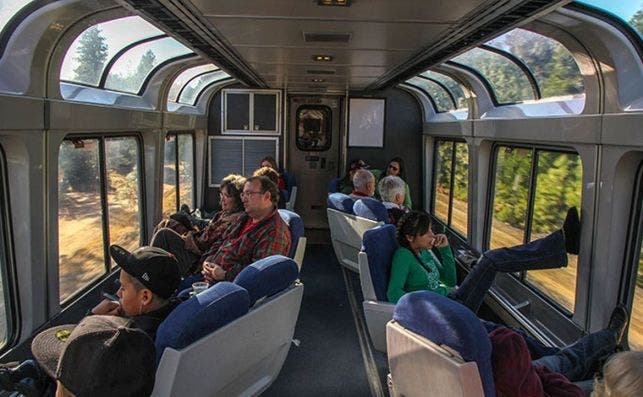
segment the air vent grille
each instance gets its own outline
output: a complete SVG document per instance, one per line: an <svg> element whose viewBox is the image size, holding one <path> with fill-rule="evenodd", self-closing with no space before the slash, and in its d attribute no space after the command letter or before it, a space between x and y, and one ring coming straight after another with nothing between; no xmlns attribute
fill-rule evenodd
<svg viewBox="0 0 643 397"><path fill-rule="evenodd" d="M306 70L307 75L308 74L331 75L336 73L337 72L333 69L310 69Z"/></svg>
<svg viewBox="0 0 643 397"><path fill-rule="evenodd" d="M351 38L351 33L342 33L320 32L303 32L304 40L306 42L312 42L335 43L348 43Z"/></svg>

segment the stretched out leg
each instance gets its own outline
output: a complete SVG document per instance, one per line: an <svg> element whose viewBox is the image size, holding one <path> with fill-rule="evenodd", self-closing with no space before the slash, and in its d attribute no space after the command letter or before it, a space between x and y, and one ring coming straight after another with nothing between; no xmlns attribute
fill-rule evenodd
<svg viewBox="0 0 643 397"><path fill-rule="evenodd" d="M565 249L565 241L563 232L559 230L545 237L526 244L513 247L496 249L485 252L475 265L457 290L449 294L452 298L461 302L476 313L479 308L485 295L495 279L497 272L517 272L526 270L549 269L561 267L567 265L567 257Z"/></svg>
<svg viewBox="0 0 643 397"><path fill-rule="evenodd" d="M181 236L171 229L163 228L158 231L152 238L151 245L157 247L161 248L173 254L177 259L179 266L181 277L186 277L192 273L200 257L185 248L185 243Z"/></svg>

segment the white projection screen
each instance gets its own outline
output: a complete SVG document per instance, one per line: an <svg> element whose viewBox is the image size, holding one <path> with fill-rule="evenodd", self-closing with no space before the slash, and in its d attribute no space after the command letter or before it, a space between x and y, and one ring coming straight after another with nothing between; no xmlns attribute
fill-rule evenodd
<svg viewBox="0 0 643 397"><path fill-rule="evenodd" d="M360 98L349 98L349 146L354 147L384 147L384 142L385 101L385 99Z"/></svg>

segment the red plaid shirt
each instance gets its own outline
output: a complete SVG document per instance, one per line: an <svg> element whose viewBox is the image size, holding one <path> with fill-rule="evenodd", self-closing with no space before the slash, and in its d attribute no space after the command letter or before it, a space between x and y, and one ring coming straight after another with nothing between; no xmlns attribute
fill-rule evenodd
<svg viewBox="0 0 643 397"><path fill-rule="evenodd" d="M291 236L289 228L284 222L276 209L271 214L261 221L244 234L240 234L250 217L245 213L225 231L223 241L214 254L209 256L204 260L220 265L226 272L225 280L232 281L240 271L251 263L271 255L288 255L291 241Z"/></svg>

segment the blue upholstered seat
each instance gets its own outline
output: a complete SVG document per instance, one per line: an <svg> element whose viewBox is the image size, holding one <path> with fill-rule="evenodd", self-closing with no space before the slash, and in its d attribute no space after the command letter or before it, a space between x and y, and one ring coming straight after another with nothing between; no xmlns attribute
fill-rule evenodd
<svg viewBox="0 0 643 397"><path fill-rule="evenodd" d="M295 212L284 209L278 209L279 213L281 217L284 221L289 227L291 234L291 244L289 252L289 257L293 259L298 244L299 238L304 236L304 225L303 221L299 215Z"/></svg>
<svg viewBox="0 0 643 397"><path fill-rule="evenodd" d="M358 216L380 222L387 222L389 217L385 206L379 201L375 199L366 197L357 200L353 206L353 213Z"/></svg>
<svg viewBox="0 0 643 397"><path fill-rule="evenodd" d="M248 292L240 286L229 282L218 282L207 290L187 300L174 309L158 328L156 339L157 362L159 361L166 347L171 347L178 350L187 346L249 312L250 298Z"/></svg>
<svg viewBox="0 0 643 397"><path fill-rule="evenodd" d="M282 291L291 285L299 276L298 266L292 259L279 255L273 255L255 262L241 271L234 280L234 283L242 287L248 291L250 300L249 305L253 306L255 302L265 297L271 296Z"/></svg>
<svg viewBox="0 0 643 397"><path fill-rule="evenodd" d="M389 224L382 225L366 231L363 236L363 250L367 255L371 279L376 296L379 301L388 301L387 296L387 292L393 255L398 246L396 239L396 231L395 226Z"/></svg>
<svg viewBox="0 0 643 397"><path fill-rule="evenodd" d="M347 195L343 193L332 193L328 195L328 207L338 211L344 212L348 214L353 214L353 204L355 204L355 201Z"/></svg>
<svg viewBox="0 0 643 397"><path fill-rule="evenodd" d="M475 361L481 378L485 396L490 397L495 396L495 390L491 362L491 344L484 326L473 312L458 302L435 293L426 291L416 291L403 296L396 305L393 318L403 327L430 340L438 345L445 345L458 352L465 361Z"/></svg>

